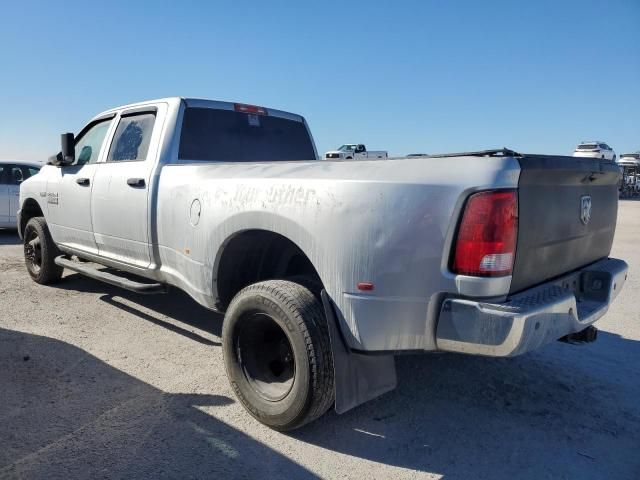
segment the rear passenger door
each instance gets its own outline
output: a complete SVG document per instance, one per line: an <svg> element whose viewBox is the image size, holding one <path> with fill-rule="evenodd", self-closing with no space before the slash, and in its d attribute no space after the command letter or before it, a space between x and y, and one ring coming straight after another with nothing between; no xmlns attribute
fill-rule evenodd
<svg viewBox="0 0 640 480"><path fill-rule="evenodd" d="M152 200L149 195L152 184L152 175L157 160L162 129L167 108L165 104L156 104L122 111L117 119L117 126L104 163L100 164L96 175L92 193L92 210L91 215L95 238L100 256L143 268L150 265L149 227L150 223L149 206Z"/></svg>

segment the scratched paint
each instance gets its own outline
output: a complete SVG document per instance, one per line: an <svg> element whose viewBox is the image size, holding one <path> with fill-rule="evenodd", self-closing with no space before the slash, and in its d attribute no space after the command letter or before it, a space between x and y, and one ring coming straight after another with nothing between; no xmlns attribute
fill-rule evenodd
<svg viewBox="0 0 640 480"><path fill-rule="evenodd" d="M361 162L294 162L265 164L247 171L245 164L174 165L165 167L160 174L158 204L158 236L161 246L161 265L171 278L204 304L212 306L216 299L215 268L228 240L238 233L250 229L268 230L286 236L302 249L315 266L327 291L338 307L348 331L346 336L353 347L374 350L435 349L435 315L429 311L430 300L442 292L459 292L455 277L442 268L443 255L448 256L448 235L455 227L457 212L470 189L481 188L516 187L519 166L514 159L466 158L449 158L441 165L413 159ZM202 203L201 221L196 230L189 228L188 218L177 213L195 198L200 198ZM360 281L372 281L377 286L373 292L363 294L354 287ZM188 259L178 253L186 241L192 253Z"/></svg>

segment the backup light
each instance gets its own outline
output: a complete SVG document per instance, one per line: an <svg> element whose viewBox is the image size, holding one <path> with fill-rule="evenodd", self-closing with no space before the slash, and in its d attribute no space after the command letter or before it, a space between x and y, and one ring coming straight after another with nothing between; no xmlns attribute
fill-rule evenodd
<svg viewBox="0 0 640 480"><path fill-rule="evenodd" d="M512 272L517 240L518 218L517 199L516 190L498 190L477 193L470 196L465 207L462 219L457 234L452 265L452 270L458 274L489 277L510 275Z"/></svg>

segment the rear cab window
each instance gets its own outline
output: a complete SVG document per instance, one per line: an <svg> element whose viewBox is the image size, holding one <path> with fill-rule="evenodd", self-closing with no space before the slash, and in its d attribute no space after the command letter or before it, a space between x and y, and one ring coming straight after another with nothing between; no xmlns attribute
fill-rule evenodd
<svg viewBox="0 0 640 480"><path fill-rule="evenodd" d="M194 161L247 162L305 160L317 160L312 140L303 120L284 118L274 115L245 113L240 111L197 107L187 107L184 114L179 145L179 159Z"/></svg>

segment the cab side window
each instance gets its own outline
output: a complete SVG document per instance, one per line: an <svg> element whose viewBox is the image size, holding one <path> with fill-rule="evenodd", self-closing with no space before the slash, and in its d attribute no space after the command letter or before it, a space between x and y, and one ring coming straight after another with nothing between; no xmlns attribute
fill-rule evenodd
<svg viewBox="0 0 640 480"><path fill-rule="evenodd" d="M19 185L26 179L20 167L21 166L11 165L8 171L9 185Z"/></svg>
<svg viewBox="0 0 640 480"><path fill-rule="evenodd" d="M7 167L8 181L9 185L20 185L21 183L37 173L40 170L34 167L30 167L25 165L11 165Z"/></svg>
<svg viewBox="0 0 640 480"><path fill-rule="evenodd" d="M2 164L0 164L0 184L8 184L9 182L9 177L8 173L9 169L8 165Z"/></svg>
<svg viewBox="0 0 640 480"><path fill-rule="evenodd" d="M92 126L76 141L75 148L75 160L74 165L80 165L96 163L103 143L112 120L106 120L97 123Z"/></svg>
<svg viewBox="0 0 640 480"><path fill-rule="evenodd" d="M146 160L147 155L155 121L155 114L151 113L141 113L122 117L116 130L107 161L111 162L124 161L142 161Z"/></svg>

